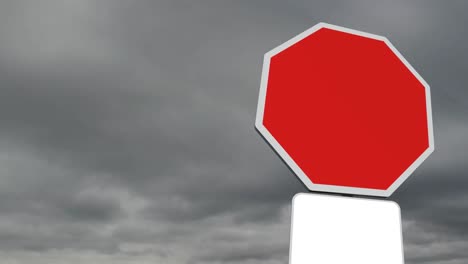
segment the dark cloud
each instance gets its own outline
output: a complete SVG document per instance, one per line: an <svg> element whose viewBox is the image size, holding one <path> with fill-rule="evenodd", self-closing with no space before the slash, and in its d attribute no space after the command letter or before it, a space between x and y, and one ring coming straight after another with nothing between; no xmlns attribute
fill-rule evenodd
<svg viewBox="0 0 468 264"><path fill-rule="evenodd" d="M216 263L270 264L287 262L289 239L289 204L293 194L305 190L253 128L263 53L320 21L328 22L387 36L432 87L436 151L393 196L401 204L405 226L405 244L407 263L466 263L468 209L466 156L468 145L466 73L468 59L465 50L467 17L463 12L467 7L465 2L408 1L378 2L367 0L351 1L187 1L43 1L21 0L0 5L0 255L7 263Z"/></svg>

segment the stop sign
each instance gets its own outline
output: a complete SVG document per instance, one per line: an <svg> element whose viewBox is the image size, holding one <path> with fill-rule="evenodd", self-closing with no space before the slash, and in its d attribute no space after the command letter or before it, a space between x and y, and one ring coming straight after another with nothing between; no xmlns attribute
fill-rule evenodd
<svg viewBox="0 0 468 264"><path fill-rule="evenodd" d="M429 86L386 38L324 23L320 23L265 54L255 127L292 170L310 190L317 191L378 196L390 196L432 152L434 148L430 94Z"/></svg>

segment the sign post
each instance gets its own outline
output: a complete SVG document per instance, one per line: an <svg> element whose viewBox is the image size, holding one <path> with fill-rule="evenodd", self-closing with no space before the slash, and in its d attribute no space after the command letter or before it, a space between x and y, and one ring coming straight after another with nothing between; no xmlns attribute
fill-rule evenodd
<svg viewBox="0 0 468 264"><path fill-rule="evenodd" d="M258 131L309 190L328 193L380 197L389 197L434 150L431 103L429 86L415 70L386 38L363 32L324 23L320 23L265 54L255 126ZM302 194L293 199L290 264L315 263L325 264L348 263L387 263L392 264L403 263L403 257L399 208L397 204L389 201L313 194ZM391 233L379 232L386 229Z"/></svg>

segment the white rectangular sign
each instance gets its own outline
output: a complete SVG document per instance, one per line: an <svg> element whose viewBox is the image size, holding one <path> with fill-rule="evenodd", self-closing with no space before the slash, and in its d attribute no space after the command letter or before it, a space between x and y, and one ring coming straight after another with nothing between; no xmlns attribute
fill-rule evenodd
<svg viewBox="0 0 468 264"><path fill-rule="evenodd" d="M296 195L293 200L290 254L290 264L404 264L400 209L396 202L379 200L357 198L328 195L308 194L302 193Z"/></svg>

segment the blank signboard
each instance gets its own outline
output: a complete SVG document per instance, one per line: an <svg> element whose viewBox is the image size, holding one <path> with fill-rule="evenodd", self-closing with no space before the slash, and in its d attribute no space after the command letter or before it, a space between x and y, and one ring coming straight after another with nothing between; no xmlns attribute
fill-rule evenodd
<svg viewBox="0 0 468 264"><path fill-rule="evenodd" d="M293 199L290 254L290 264L404 264L401 224L400 208L395 202L389 201L328 195L310 194L301 193L296 195Z"/></svg>

